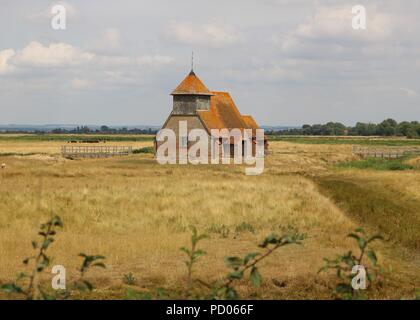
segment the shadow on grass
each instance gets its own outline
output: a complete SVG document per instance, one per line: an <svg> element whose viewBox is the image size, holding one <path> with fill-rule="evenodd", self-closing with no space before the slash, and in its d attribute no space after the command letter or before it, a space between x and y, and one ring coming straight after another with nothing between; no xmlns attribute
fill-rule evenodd
<svg viewBox="0 0 420 320"><path fill-rule="evenodd" d="M389 170L394 171L413 170L417 168L405 162L407 159L407 157L403 157L401 158L394 159L372 158L342 162L337 164L336 167L341 168L369 169L378 170Z"/></svg>
<svg viewBox="0 0 420 320"><path fill-rule="evenodd" d="M415 249L420 249L420 233L418 229L420 224L420 218L418 214L420 206L420 201L413 199L405 199L401 194L378 183L337 176L327 176L314 178L322 193L330 198L343 210L350 216L356 219L360 225L368 225L386 234L389 239L399 243L408 248Z"/></svg>

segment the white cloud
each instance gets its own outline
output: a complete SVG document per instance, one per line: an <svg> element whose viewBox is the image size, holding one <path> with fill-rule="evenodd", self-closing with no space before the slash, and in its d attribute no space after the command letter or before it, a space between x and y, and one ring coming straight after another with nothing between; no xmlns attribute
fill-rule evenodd
<svg viewBox="0 0 420 320"><path fill-rule="evenodd" d="M76 67L81 66L111 67L134 66L139 66L154 67L162 65L166 65L174 61L173 57L162 55L143 55L135 57L125 56L121 56L101 55L75 47L67 43L52 43L48 45L44 45L36 41L32 41L25 47L21 50L16 52L12 49L7 49L0 52L0 73L4 73L13 71L17 69L34 68L53 68L74 67L77 71Z"/></svg>
<svg viewBox="0 0 420 320"><path fill-rule="evenodd" d="M20 78L28 75L36 82L38 87L33 86L31 81L24 82L28 88L42 90L48 87L64 89L69 87L76 90L86 90L94 88L107 88L128 85L137 85L145 82L145 74L156 71L159 67L173 63L174 58L166 55L154 54L135 55L131 56L123 55L106 55L83 50L70 44L61 42L46 45L33 41L20 50L8 49L0 51L0 75L19 73ZM38 86L41 81L44 86Z"/></svg>
<svg viewBox="0 0 420 320"><path fill-rule="evenodd" d="M137 64L141 66L156 66L165 65L173 62L174 60L172 57L159 55L145 55L137 58Z"/></svg>
<svg viewBox="0 0 420 320"><path fill-rule="evenodd" d="M418 93L414 90L407 88L400 88L400 91L404 92L407 96L416 97L418 96Z"/></svg>
<svg viewBox="0 0 420 320"><path fill-rule="evenodd" d="M400 13L387 10L380 6L366 6L367 30L353 30L352 25L353 16L352 5L321 5L316 7L313 14L305 18L292 29L284 33L275 34L268 38L268 44L279 48L281 53L286 57L303 61L311 60L316 61L335 60L339 71L339 64L348 61L357 61L363 63L375 60L383 60L390 59L390 53L395 51L397 45L399 54L411 54L413 46L400 46L399 44L406 44L405 40L408 35L403 31L414 29L416 21L406 17L402 18Z"/></svg>
<svg viewBox="0 0 420 320"><path fill-rule="evenodd" d="M388 38L392 32L393 19L391 15L380 12L374 7L366 7L367 25L366 30L354 30L352 27L353 14L351 5L333 6L319 7L309 21L298 25L295 34L299 37L321 40L328 40L328 39L345 41L350 39L364 41L382 41Z"/></svg>
<svg viewBox="0 0 420 320"><path fill-rule="evenodd" d="M6 74L11 72L14 70L14 66L10 65L9 60L15 55L15 51L12 49L8 49L0 51L0 74Z"/></svg>
<svg viewBox="0 0 420 320"><path fill-rule="evenodd" d="M33 41L21 51L17 53L13 62L18 65L34 67L62 67L82 64L94 60L95 54L89 52L85 52L78 48L66 43L53 43L47 46L45 46L38 42Z"/></svg>
<svg viewBox="0 0 420 320"><path fill-rule="evenodd" d="M208 24L196 25L187 23L173 22L172 21L167 32L168 37L180 43L191 45L200 45L212 47L222 47L231 45L239 42L242 40L242 36L231 26L219 24Z"/></svg>
<svg viewBox="0 0 420 320"><path fill-rule="evenodd" d="M72 80L71 83L72 88L77 89L85 89L90 87L94 85L94 82L90 80L86 79L85 79L76 78Z"/></svg>
<svg viewBox="0 0 420 320"><path fill-rule="evenodd" d="M121 48L121 38L120 33L117 29L113 28L107 28L99 40L95 42L94 49L97 50L108 52L109 51L111 52L117 50Z"/></svg>
<svg viewBox="0 0 420 320"><path fill-rule="evenodd" d="M66 17L70 17L74 20L75 15L76 17L76 11L77 13L75 6L65 1L54 1L54 3L42 10L41 11L29 13L27 16L28 19L32 21L40 21L42 22L53 17L53 15L51 12L53 7L57 5L59 5L63 6L66 10Z"/></svg>

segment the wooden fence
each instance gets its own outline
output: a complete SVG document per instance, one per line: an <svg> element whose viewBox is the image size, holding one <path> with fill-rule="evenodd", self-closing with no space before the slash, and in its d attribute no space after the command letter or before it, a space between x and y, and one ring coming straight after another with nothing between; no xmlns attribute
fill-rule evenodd
<svg viewBox="0 0 420 320"><path fill-rule="evenodd" d="M392 158L399 158L404 156L415 155L420 155L420 147L367 147L353 146L353 154L360 156L364 158L368 157L381 158L391 159Z"/></svg>
<svg viewBox="0 0 420 320"><path fill-rule="evenodd" d="M128 155L132 153L132 147L122 146L61 146L61 152L64 157L73 158L97 158L104 157L121 156Z"/></svg>

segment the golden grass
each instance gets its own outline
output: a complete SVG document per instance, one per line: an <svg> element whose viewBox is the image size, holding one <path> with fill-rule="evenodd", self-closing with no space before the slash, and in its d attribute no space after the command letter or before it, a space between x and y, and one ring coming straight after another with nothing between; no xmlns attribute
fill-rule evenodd
<svg viewBox="0 0 420 320"><path fill-rule="evenodd" d="M85 145L90 146L96 145L103 146L131 146L134 148L141 148L147 146L151 144L150 142L142 142L124 141L120 142L108 141L106 143L94 144L80 144L82 143L72 144L61 141L38 141L34 142L22 140L23 141L0 141L0 157L2 153L3 154L13 153L20 154L29 154L36 153L53 157L60 155L60 148L62 145L69 146L81 146Z"/></svg>
<svg viewBox="0 0 420 320"><path fill-rule="evenodd" d="M328 198L320 193L310 176L328 174L330 164L352 158L351 146L329 145L306 145L283 142L270 142L271 154L267 156L265 173L260 176L245 176L243 166L162 166L156 163L151 155L143 154L117 158L68 161L57 156L60 142L0 142L0 152L40 152L52 155L56 161L48 161L41 157L0 156L0 161L7 164L0 181L0 281L10 281L22 268L21 259L31 254L30 242L35 236L38 225L54 213L63 218L65 226L50 249L55 263L67 267L69 278L74 278L79 260L76 256L81 252L106 255L108 269L92 271L91 276L98 288L97 297L113 297L113 292L122 290L122 275L131 271L138 280L138 287L178 287L184 285L185 277L184 257L178 249L189 242L189 225L195 225L201 231L210 234L210 239L203 242L203 248L209 253L197 264L196 275L205 279L216 279L226 272L223 256L252 252L263 237L273 232L281 233L283 228L291 225L308 234L303 246L288 247L276 253L261 265L261 271L266 282L258 292L260 298L323 298L331 296L323 275L318 282L317 270L322 266L322 258L354 248L352 242L345 239L345 235L358 225ZM403 173L368 173L388 183L413 183L414 187L402 188L408 195L418 196L416 177ZM379 255L400 271L404 281L419 281L410 259L403 263L394 259L385 245ZM386 290L378 297L397 297L412 290L411 283L398 289ZM114 144L144 147L151 142L121 142ZM272 284L271 279L286 280L287 288L278 288ZM244 284L240 291L248 297L252 290ZM218 232L222 227L229 230L227 237ZM239 227L244 223L251 226L251 231Z"/></svg>

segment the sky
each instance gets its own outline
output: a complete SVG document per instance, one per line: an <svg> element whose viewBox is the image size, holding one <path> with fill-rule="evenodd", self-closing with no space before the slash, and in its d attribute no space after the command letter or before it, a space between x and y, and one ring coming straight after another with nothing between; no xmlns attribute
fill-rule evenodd
<svg viewBox="0 0 420 320"><path fill-rule="evenodd" d="M210 1L194 0L88 0L46 1L0 0L0 124L55 124L162 125L173 107L170 93L189 72L191 67L191 52L194 51L194 70L210 90L229 91L242 114L251 114L260 125L300 125L337 121L353 126L357 121L378 122L390 117L397 120L420 121L420 0L214 0ZM66 10L66 30L53 30L51 8L60 3ZM354 15L351 10L354 5L363 5L366 10L366 29L352 29Z"/></svg>

